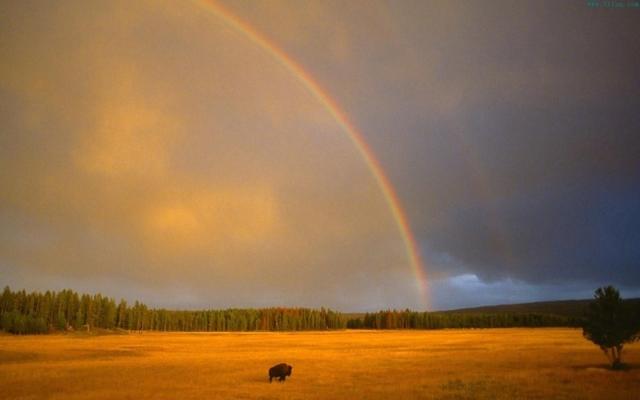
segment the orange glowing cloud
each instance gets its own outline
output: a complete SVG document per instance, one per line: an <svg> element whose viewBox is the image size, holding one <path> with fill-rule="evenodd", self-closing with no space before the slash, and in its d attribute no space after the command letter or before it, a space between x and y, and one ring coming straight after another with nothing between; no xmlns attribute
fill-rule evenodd
<svg viewBox="0 0 640 400"><path fill-rule="evenodd" d="M267 52L223 21L198 7L169 4L164 8L142 3L121 19L122 8L106 5L102 13L93 12L92 6L79 4L50 21L50 14L27 21L34 33L13 47L22 51L4 56L15 74L5 77L15 98L11 105L28 104L13 114L13 129L8 131L10 147L0 148L0 181L5 195L0 200L0 217L11 234L0 246L6 265L19 267L4 273L31 277L32 282L60 277L65 282L102 282L105 291L115 296L128 293L113 292L121 283L162 293L168 287L180 286L212 306L228 300L235 306L246 304L277 304L281 292L296 293L292 305L335 304L327 301L348 290L351 297L368 301L372 288L387 282L415 282L407 262L407 254L385 197L358 149L321 100ZM420 299L417 289L403 292L404 298ZM46 41L55 51L29 45ZM58 34L43 37L39 26ZM398 296L375 291L374 296ZM45 82L35 89L29 82ZM70 44L69 37L84 39Z"/></svg>
<svg viewBox="0 0 640 400"><path fill-rule="evenodd" d="M191 193L182 193L178 199L149 207L143 227L143 235L149 245L158 251L182 253L188 251L220 252L232 246L249 246L261 240L265 240L274 235L278 225L278 204L272 192L267 188L238 187L218 190L213 189L205 190L196 190Z"/></svg>
<svg viewBox="0 0 640 400"><path fill-rule="evenodd" d="M141 76L132 72L116 74L115 88L111 87L102 94L94 110L92 131L80 135L76 159L78 166L87 172L110 178L142 177L159 179L166 177L170 168L171 145L175 145L182 124L178 115L166 113L165 108L153 103L158 99L148 99L139 94L141 87L135 85L135 79L142 80Z"/></svg>

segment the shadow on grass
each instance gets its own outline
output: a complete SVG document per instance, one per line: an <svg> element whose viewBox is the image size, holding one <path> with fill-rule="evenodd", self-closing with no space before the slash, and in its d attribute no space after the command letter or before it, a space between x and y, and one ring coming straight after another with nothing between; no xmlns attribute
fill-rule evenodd
<svg viewBox="0 0 640 400"><path fill-rule="evenodd" d="M640 364L632 363L623 363L616 369L612 368L610 364L604 363L597 364L589 364L575 365L571 367L573 370L582 371L590 371L613 372L623 372L627 371L640 369Z"/></svg>
<svg viewBox="0 0 640 400"><path fill-rule="evenodd" d="M7 350L0 350L0 364L18 363L31 362L36 361L41 357L38 353L32 352L15 351Z"/></svg>
<svg viewBox="0 0 640 400"><path fill-rule="evenodd" d="M248 382L255 383L269 383L269 378L268 374L263 375L257 376L259 375L253 375L249 378L247 380ZM277 383L275 379L273 383Z"/></svg>
<svg viewBox="0 0 640 400"><path fill-rule="evenodd" d="M139 334L142 332L136 331L129 331L117 328L118 329L109 329L95 328L89 331L84 330L80 330L64 332L57 332L53 335L63 335L70 338L75 339L84 339L97 337L104 336L115 336L128 335Z"/></svg>
<svg viewBox="0 0 640 400"><path fill-rule="evenodd" d="M139 351L122 349L108 350L99 349L91 350L77 350L73 349L59 354L40 353L20 351L0 350L0 364L16 364L34 362L69 361L86 360L84 361L99 360L110 360L123 357L142 357L146 353Z"/></svg>
<svg viewBox="0 0 640 400"><path fill-rule="evenodd" d="M264 383L268 384L270 383L269 378L268 376L264 377L260 377L254 376L249 380L249 382L254 383ZM285 384L289 383L292 378L288 377L285 381L280 381L276 378L275 377L271 383L272 385L279 384Z"/></svg>

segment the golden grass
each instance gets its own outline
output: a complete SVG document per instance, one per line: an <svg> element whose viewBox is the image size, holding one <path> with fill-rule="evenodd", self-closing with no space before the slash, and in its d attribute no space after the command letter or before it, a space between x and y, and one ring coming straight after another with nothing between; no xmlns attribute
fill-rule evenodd
<svg viewBox="0 0 640 400"><path fill-rule="evenodd" d="M631 369L617 372L607 370L605 356L576 329L492 329L486 330L403 331L352 331L297 333L152 333L96 336L60 335L18 337L6 335L0 336L0 398L21 399L235 399L247 398L268 399L431 399L507 399L530 398L575 399L640 399L640 345L627 346L624 356ZM268 368L280 362L293 364L293 374L284 384L268 382Z"/></svg>

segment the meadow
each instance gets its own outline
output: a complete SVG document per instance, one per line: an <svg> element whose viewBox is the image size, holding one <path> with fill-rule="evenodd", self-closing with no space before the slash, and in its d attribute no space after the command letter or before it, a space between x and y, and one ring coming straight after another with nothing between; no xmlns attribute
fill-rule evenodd
<svg viewBox="0 0 640 400"><path fill-rule="evenodd" d="M590 399L637 399L640 395L640 343L624 348L628 370L614 372L606 368L606 359L597 347L583 338L580 330L564 328L514 328L423 331L349 331L274 333L270 332L236 333L139 333L99 335L67 334L19 336L0 335L0 398L13 399L294 399L513 399L519 398ZM269 383L267 369L278 362L293 364L293 375L284 383Z"/></svg>

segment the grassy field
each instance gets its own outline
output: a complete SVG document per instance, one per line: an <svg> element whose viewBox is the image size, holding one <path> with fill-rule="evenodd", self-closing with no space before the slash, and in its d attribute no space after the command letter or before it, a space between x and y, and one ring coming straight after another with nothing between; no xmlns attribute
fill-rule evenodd
<svg viewBox="0 0 640 400"><path fill-rule="evenodd" d="M572 329L495 329L489 330L400 331L356 331L293 333L230 333L210 334L188 333L134 333L126 335L84 336L78 334L38 336L0 336L0 398L21 399L228 399L249 398L272 399L409 399L413 398L476 399L552 398L561 399L640 399L640 345L636 344L625 349L629 370L616 372L607 370L604 356L597 347L582 338L581 331ZM284 383L268 383L267 368L281 361L293 364L293 375Z"/></svg>

